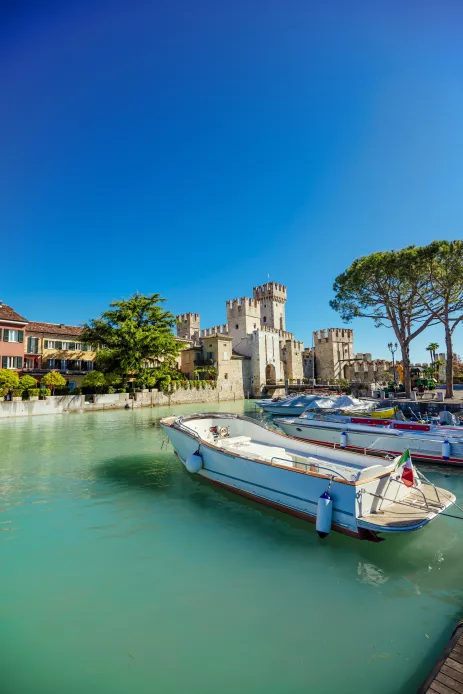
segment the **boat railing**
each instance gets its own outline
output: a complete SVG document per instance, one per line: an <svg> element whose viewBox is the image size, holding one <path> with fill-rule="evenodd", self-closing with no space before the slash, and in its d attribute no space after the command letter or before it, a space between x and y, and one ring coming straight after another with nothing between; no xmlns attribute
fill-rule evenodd
<svg viewBox="0 0 463 694"><path fill-rule="evenodd" d="M273 460L279 460L285 463L287 467L288 462L292 462L297 465L301 465L305 466L305 473L309 474L312 472L318 473L319 470L322 469L331 473L330 477L334 480L337 477L341 478L348 482L351 481L339 472L334 470L330 467L324 466L314 462L306 463L302 461L294 461L282 458L277 456L273 456L270 461L273 466ZM317 469L315 470L308 469L312 467Z"/></svg>

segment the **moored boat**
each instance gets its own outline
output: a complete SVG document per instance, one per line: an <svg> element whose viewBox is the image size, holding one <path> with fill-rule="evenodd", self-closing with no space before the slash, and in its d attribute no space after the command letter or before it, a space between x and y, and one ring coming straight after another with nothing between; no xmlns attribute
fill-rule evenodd
<svg viewBox="0 0 463 694"><path fill-rule="evenodd" d="M357 538L378 541L380 533L397 533L415 531L432 521L455 501L455 497L448 491L438 488L416 475L408 482L398 469L400 459L379 454L375 457L309 444L269 429L260 423L241 415L218 413L205 413L179 417L171 416L160 421L176 453L189 472L200 476L226 489L297 517L316 523L319 534L324 537L332 529Z"/></svg>
<svg viewBox="0 0 463 694"><path fill-rule="evenodd" d="M347 411L366 412L377 408L375 400L360 400L350 396L342 395L322 396L313 394L307 395L290 396L286 399L275 401L262 400L255 403L265 412L272 415L301 415L304 411L325 409L341 411Z"/></svg>
<svg viewBox="0 0 463 694"><path fill-rule="evenodd" d="M415 461L461 465L463 464L463 428L456 426L445 426L411 422L375 419L368 416L360 417L305 412L300 418L283 418L274 421L286 434L308 442L322 444L338 444L348 450L366 449L370 451L383 452L393 455L399 455L404 449L409 448Z"/></svg>

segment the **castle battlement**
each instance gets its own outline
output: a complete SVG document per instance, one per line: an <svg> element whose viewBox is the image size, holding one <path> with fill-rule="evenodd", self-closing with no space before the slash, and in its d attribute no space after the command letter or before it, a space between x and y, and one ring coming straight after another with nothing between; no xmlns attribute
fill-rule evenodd
<svg viewBox="0 0 463 694"><path fill-rule="evenodd" d="M192 313L183 313L185 314L180 314L176 316L176 319L177 323L184 322L199 322L200 320L200 314Z"/></svg>
<svg viewBox="0 0 463 694"><path fill-rule="evenodd" d="M302 351L304 346L304 345L303 341L301 341L295 340L290 338L285 341L285 344L286 348L292 348L296 350Z"/></svg>
<svg viewBox="0 0 463 694"><path fill-rule="evenodd" d="M242 297L240 298L236 298L232 300L227 301L226 304L227 311L232 310L236 308L242 309L243 308L248 308L259 309L259 305L257 300L247 297Z"/></svg>
<svg viewBox="0 0 463 694"><path fill-rule="evenodd" d="M328 329L318 330L313 333L315 343L324 340L328 342L336 342L340 341L353 343L353 329L337 328L330 328Z"/></svg>
<svg viewBox="0 0 463 694"><path fill-rule="evenodd" d="M201 336L202 338L206 337L210 337L218 335L228 335L228 324L221 324L223 325L214 326L210 328L203 329L201 332Z"/></svg>
<svg viewBox="0 0 463 694"><path fill-rule="evenodd" d="M265 299L282 302L286 302L287 298L287 289L284 285L274 282L269 282L262 285L257 286L253 288L253 293L254 299L260 301Z"/></svg>

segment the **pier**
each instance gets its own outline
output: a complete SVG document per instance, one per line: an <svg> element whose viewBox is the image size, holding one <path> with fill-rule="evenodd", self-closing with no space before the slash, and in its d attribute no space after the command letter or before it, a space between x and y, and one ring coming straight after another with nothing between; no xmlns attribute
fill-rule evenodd
<svg viewBox="0 0 463 694"><path fill-rule="evenodd" d="M444 652L425 682L419 690L418 694L463 694L463 620L457 624Z"/></svg>

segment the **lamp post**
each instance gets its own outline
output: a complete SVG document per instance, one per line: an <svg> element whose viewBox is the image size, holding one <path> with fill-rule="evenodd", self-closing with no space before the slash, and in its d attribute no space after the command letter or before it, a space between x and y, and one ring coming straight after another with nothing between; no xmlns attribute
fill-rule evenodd
<svg viewBox="0 0 463 694"><path fill-rule="evenodd" d="M393 373L394 385L396 385L397 384L396 379L395 358L395 353L397 350L398 346L397 342L393 344L391 341L389 344L388 342L388 347L390 351L392 356L393 366Z"/></svg>

